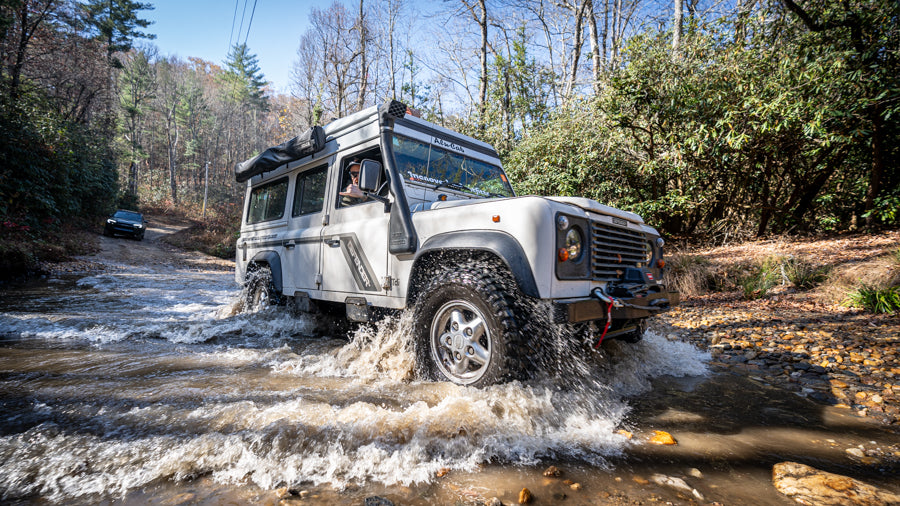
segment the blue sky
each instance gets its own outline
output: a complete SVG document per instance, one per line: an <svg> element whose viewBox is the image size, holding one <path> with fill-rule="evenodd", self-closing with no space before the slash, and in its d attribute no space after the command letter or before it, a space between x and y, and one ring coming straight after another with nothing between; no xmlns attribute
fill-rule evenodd
<svg viewBox="0 0 900 506"><path fill-rule="evenodd" d="M229 49L229 38L233 43L246 41L251 52L257 55L261 71L277 92L288 92L290 69L295 58L300 38L308 27L308 17L312 7L323 9L330 5L333 0L256 0L256 7L249 33L247 29L255 0L148 0L155 6L153 10L139 12L140 17L154 22L146 31L157 36L150 42L160 49L160 56L176 55L181 58L197 57L219 64L224 61ZM244 6L247 13L243 16L243 28L239 31ZM238 10L235 20L235 5Z"/></svg>

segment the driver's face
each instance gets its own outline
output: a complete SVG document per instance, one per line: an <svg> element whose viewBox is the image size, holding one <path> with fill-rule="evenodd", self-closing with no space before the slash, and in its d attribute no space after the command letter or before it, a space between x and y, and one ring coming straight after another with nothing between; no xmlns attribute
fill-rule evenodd
<svg viewBox="0 0 900 506"><path fill-rule="evenodd" d="M360 169L359 165L354 165L350 167L350 173L351 179L353 183L357 183L358 182L359 174L359 169Z"/></svg>

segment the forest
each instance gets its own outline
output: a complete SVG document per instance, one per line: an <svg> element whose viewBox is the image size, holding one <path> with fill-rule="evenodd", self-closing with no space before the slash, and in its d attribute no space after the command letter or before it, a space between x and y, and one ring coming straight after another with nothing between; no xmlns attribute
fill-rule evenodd
<svg viewBox="0 0 900 506"><path fill-rule="evenodd" d="M166 56L153 46L153 27L144 16L154 5L127 0L0 0L0 255L35 255L16 245L52 237L71 223L86 223L115 209L164 207L195 215L207 213L236 228L244 187L235 183L232 166L307 129L394 97L421 112L424 118L495 145L518 194L578 195L637 212L667 236L714 243L779 234L818 233L893 227L900 221L900 3L893 0L449 0L423 11L410 0L353 0L293 14L308 17L309 29L286 37L285 48L295 48L290 92L275 92L267 82L252 48L238 40L222 62Z"/></svg>

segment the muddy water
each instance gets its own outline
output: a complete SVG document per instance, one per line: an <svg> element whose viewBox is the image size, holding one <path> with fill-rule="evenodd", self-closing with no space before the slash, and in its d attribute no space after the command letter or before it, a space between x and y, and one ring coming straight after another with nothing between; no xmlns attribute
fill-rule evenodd
<svg viewBox="0 0 900 506"><path fill-rule="evenodd" d="M771 464L793 459L891 488L898 475L890 463L851 461L846 448L896 445L898 439L879 428L750 379L708 373L705 353L651 331L641 344L612 344L598 360L572 361L527 383L516 382L480 390L416 380L407 315L347 333L281 309L233 315L239 292L230 272L118 265L103 274L49 279L0 292L0 502L28 504L278 504L277 488L288 486L295 493L289 499L312 504L362 504L367 497L382 496L398 504L480 504L491 496L513 505L522 487L530 488L539 504L634 504L644 502L751 504L793 504L770 486ZM678 440L678 446L662 447L645 442L652 430L669 430ZM655 474L683 478L693 490L682 491L650 481ZM540 473L551 464L564 470L560 479L545 479Z"/></svg>

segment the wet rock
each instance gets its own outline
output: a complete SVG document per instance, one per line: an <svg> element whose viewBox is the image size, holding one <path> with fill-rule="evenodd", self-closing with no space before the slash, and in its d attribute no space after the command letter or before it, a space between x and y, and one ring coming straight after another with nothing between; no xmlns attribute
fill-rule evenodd
<svg viewBox="0 0 900 506"><path fill-rule="evenodd" d="M639 476L633 476L633 481L641 485L646 485L650 483L649 481Z"/></svg>
<svg viewBox="0 0 900 506"><path fill-rule="evenodd" d="M561 476L561 473L559 469L555 466L551 466L544 470L543 475L545 477L557 477Z"/></svg>
<svg viewBox="0 0 900 506"><path fill-rule="evenodd" d="M619 429L616 433L624 437L630 441L633 437L633 433L623 429Z"/></svg>
<svg viewBox="0 0 900 506"><path fill-rule="evenodd" d="M654 430L654 435L650 437L649 442L653 444L664 445L676 445L677 443L673 436L667 432L664 431Z"/></svg>
<svg viewBox="0 0 900 506"><path fill-rule="evenodd" d="M701 479L703 478L703 474L700 470L696 468L693 468L688 471L689 475L695 478Z"/></svg>
<svg viewBox="0 0 900 506"><path fill-rule="evenodd" d="M659 485L668 487L680 491L685 492L692 495L700 500L704 500L704 499L701 493L689 485L681 478L658 474L654 474L650 480Z"/></svg>
<svg viewBox="0 0 900 506"><path fill-rule="evenodd" d="M377 496L373 496L365 499L365 506L395 506L393 502L385 498Z"/></svg>
<svg viewBox="0 0 900 506"><path fill-rule="evenodd" d="M196 494L192 493L181 493L171 499L170 503L178 505L185 504L190 504L195 503L197 499Z"/></svg>
<svg viewBox="0 0 900 506"><path fill-rule="evenodd" d="M527 488L523 488L519 493L518 504L528 504L532 502L533 498L531 491Z"/></svg>
<svg viewBox="0 0 900 506"><path fill-rule="evenodd" d="M582 489L582 485L581 484L576 482L569 485L570 489L574 490L575 491L579 491Z"/></svg>
<svg viewBox="0 0 900 506"><path fill-rule="evenodd" d="M774 465L773 470L773 484L779 492L803 504L813 504L826 506L851 505L870 506L900 504L900 496L845 476L826 472L802 464L791 462L784 462Z"/></svg>
<svg viewBox="0 0 900 506"><path fill-rule="evenodd" d="M503 506L503 504L501 500L497 497L493 497L485 501L484 505L487 506Z"/></svg>
<svg viewBox="0 0 900 506"><path fill-rule="evenodd" d="M284 499L291 496L292 495L288 487L282 487L275 490L275 494L278 499Z"/></svg>
<svg viewBox="0 0 900 506"><path fill-rule="evenodd" d="M450 469L445 467L440 469L436 472L436 477L440 478L449 474L450 470Z"/></svg>

